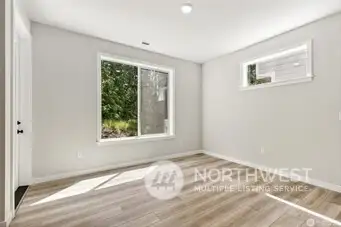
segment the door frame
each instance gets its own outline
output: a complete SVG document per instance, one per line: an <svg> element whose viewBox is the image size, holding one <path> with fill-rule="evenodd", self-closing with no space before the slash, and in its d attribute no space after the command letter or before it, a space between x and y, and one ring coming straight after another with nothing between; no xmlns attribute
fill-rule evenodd
<svg viewBox="0 0 341 227"><path fill-rule="evenodd" d="M13 78L12 87L12 98L13 102L12 111L13 109L12 126L13 150L13 190L16 191L19 186L19 167L20 139L17 134L17 126L16 121L19 120L20 112L20 75L20 38L15 30L13 33L13 40L12 71Z"/></svg>

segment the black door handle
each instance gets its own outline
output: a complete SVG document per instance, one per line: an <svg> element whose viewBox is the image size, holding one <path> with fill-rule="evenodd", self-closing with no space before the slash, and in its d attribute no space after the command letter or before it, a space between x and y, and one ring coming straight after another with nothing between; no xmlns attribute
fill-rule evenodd
<svg viewBox="0 0 341 227"><path fill-rule="evenodd" d="M17 130L17 134L23 134L25 132L22 130Z"/></svg>

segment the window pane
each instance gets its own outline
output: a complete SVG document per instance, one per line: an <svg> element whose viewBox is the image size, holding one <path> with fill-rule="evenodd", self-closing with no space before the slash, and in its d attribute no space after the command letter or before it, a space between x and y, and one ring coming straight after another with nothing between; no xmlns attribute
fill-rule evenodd
<svg viewBox="0 0 341 227"><path fill-rule="evenodd" d="M140 120L141 130L141 135L154 134L159 134L168 133L168 96L167 98L168 90L168 73L161 72L142 68L141 71L141 82L140 80L141 90Z"/></svg>
<svg viewBox="0 0 341 227"><path fill-rule="evenodd" d="M102 105L102 125L101 138L104 139L137 136L137 124L138 106L137 102L138 92L138 68L134 66L123 64L102 60L101 65L101 83L102 95L101 99Z"/></svg>
<svg viewBox="0 0 341 227"><path fill-rule="evenodd" d="M250 64L252 65L248 65L248 84L251 85L255 85L259 84L270 83L272 80L273 79L269 76L261 76L257 75L257 64Z"/></svg>

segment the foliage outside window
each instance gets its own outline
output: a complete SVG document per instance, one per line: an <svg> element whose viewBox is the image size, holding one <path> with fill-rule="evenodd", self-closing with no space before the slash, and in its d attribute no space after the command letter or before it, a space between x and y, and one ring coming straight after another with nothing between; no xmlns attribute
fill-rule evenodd
<svg viewBox="0 0 341 227"><path fill-rule="evenodd" d="M271 82L271 77L269 77L257 78L257 64L252 64L248 65L248 83L250 85L256 85L260 84L269 83Z"/></svg>
<svg viewBox="0 0 341 227"><path fill-rule="evenodd" d="M117 63L103 60L101 63L101 71L102 79L101 83L102 91L102 139L112 138L116 138L133 136L137 136L137 111L138 106L137 102L138 82L138 68L134 66Z"/></svg>
<svg viewBox="0 0 341 227"><path fill-rule="evenodd" d="M172 124L173 124L171 111L173 108L170 94L172 90L169 82L172 77L171 71L156 69L147 65L141 65L137 63L110 59L101 57L100 69L101 77L100 81L101 91L100 102L101 106L100 125L101 127L99 140L117 139L130 137L135 138L158 135L172 135Z"/></svg>

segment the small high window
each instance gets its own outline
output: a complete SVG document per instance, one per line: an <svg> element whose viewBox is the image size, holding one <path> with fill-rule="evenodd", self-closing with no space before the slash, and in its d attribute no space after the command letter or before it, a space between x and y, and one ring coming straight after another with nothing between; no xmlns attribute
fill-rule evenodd
<svg viewBox="0 0 341 227"><path fill-rule="evenodd" d="M304 44L297 46L293 48L287 49L274 54L259 58L252 61L248 62L242 64L242 90L247 89L261 88L269 86L275 86L295 83L308 81L312 81L312 54L311 41Z"/></svg>

